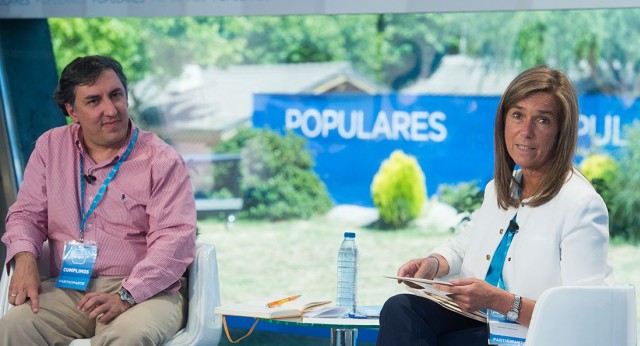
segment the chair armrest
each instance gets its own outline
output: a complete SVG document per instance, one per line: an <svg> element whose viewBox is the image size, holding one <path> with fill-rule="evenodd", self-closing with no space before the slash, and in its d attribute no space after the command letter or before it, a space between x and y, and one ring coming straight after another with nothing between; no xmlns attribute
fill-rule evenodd
<svg viewBox="0 0 640 346"><path fill-rule="evenodd" d="M186 327L164 345L170 346L205 345L217 345L220 340L222 329L222 321L220 315L215 315L214 310L220 303L220 297L216 254L214 246L209 244L197 244L194 261L189 268L188 297L188 313ZM8 289L13 271L13 262L9 272L3 267L0 282L0 317L4 315L11 306L8 302ZM72 341L72 345L89 345L89 339L81 339ZM49 260L48 247L41 257Z"/></svg>
<svg viewBox="0 0 640 346"><path fill-rule="evenodd" d="M220 315L215 315L214 308L220 305L220 298L218 274L216 253L214 245L198 243L196 247L196 252L194 261L189 268L188 299L188 313L186 327L164 345L172 346L193 345L217 345L220 340L222 329L222 321Z"/></svg>
<svg viewBox="0 0 640 346"><path fill-rule="evenodd" d="M4 316L12 306L8 303L9 285L14 272L15 261L12 260L9 264L9 268L2 266L2 277L0 280L0 317ZM50 250L48 241L45 241L42 246L40 257L38 258L37 262L41 280L45 280L50 278Z"/></svg>
<svg viewBox="0 0 640 346"><path fill-rule="evenodd" d="M0 281L0 317L4 316L10 308L11 306L8 301L8 294L9 286L11 279L13 273L14 265L13 261L11 261L8 268L3 265L2 268L2 275Z"/></svg>
<svg viewBox="0 0 640 346"><path fill-rule="evenodd" d="M557 345L570 346L608 345L635 346L637 336L635 290L634 286L590 287L561 286L546 290L537 301L527 335L527 346Z"/></svg>

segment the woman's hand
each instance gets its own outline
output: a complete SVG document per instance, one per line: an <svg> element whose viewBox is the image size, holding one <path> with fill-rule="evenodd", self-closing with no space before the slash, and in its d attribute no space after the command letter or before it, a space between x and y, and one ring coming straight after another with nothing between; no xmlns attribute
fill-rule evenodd
<svg viewBox="0 0 640 346"><path fill-rule="evenodd" d="M467 278L463 279L456 279L448 281L455 286L437 285L433 286L440 290L453 293L450 297L463 310L469 312L485 309L503 310L502 306L498 309L496 306L500 301L500 297L507 292L490 284L483 280L475 278Z"/></svg>
<svg viewBox="0 0 640 346"><path fill-rule="evenodd" d="M463 279L456 279L448 281L455 286L440 285L434 284L434 288L444 291L453 293L450 297L463 310L469 312L486 309L490 309L498 312L504 315L511 309L514 298L514 294L491 285L484 280L473 278L467 278ZM535 306L535 301L522 297L520 312L517 322L522 325L528 328Z"/></svg>
<svg viewBox="0 0 640 346"><path fill-rule="evenodd" d="M427 258L422 258L418 259L413 259L407 262L400 267L397 272L397 276L402 277L418 277L414 275L419 272L421 267L426 268L430 265L426 262Z"/></svg>
<svg viewBox="0 0 640 346"><path fill-rule="evenodd" d="M448 272L449 268L446 260L439 255L433 254L425 258L409 260L398 269L397 276L402 277L407 277L427 279L433 279L438 276L444 275ZM411 287L420 288L420 286L407 282L405 283Z"/></svg>

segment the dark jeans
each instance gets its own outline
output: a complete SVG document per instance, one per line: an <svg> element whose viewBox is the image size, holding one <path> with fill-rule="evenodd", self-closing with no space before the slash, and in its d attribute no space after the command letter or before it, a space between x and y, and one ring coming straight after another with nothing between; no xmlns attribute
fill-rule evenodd
<svg viewBox="0 0 640 346"><path fill-rule="evenodd" d="M376 346L419 346L470 346L479 345L486 346L488 342L488 332L486 323L479 322L446 309L427 299L411 294L401 294L390 298L385 302L380 315L380 327Z"/></svg>

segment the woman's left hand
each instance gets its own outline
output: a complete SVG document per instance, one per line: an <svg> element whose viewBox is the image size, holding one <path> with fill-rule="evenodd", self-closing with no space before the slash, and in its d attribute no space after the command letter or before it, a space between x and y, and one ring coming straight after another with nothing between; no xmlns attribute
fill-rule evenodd
<svg viewBox="0 0 640 346"><path fill-rule="evenodd" d="M440 290L453 293L450 297L454 300L462 310L469 312L485 309L491 309L503 290L491 285L483 280L475 278L467 278L463 279L455 279L448 281L455 286L436 285L435 287Z"/></svg>

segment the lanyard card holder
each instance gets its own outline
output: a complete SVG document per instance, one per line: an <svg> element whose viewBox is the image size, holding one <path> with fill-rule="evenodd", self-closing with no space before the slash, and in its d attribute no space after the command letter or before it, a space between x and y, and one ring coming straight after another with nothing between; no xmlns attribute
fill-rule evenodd
<svg viewBox="0 0 640 346"><path fill-rule="evenodd" d="M97 255L97 245L93 242L80 243L76 241L65 242L61 272L56 282L56 287L84 291L89 283Z"/></svg>
<svg viewBox="0 0 640 346"><path fill-rule="evenodd" d="M489 330L489 345L494 346L520 346L524 345L528 328L525 327L515 322L510 321L505 318L505 316L493 310L487 310L487 319Z"/></svg>

